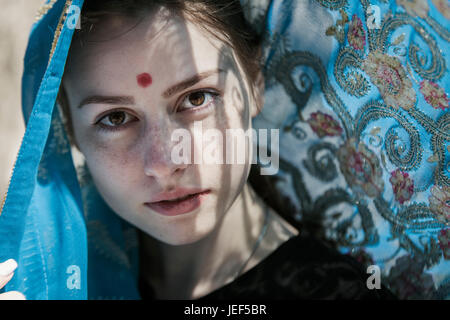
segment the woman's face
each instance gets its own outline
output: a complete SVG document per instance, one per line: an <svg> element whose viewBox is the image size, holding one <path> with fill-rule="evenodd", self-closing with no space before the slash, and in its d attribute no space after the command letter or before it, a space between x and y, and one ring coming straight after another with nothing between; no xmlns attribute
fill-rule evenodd
<svg viewBox="0 0 450 320"><path fill-rule="evenodd" d="M223 43L186 20L171 16L162 10L143 19L136 27L120 36L116 36L122 24L133 25L124 18L112 17L102 23L81 45L76 40L72 48L64 81L69 102L75 140L86 161L98 190L109 206L121 217L157 239L170 244L185 244L194 242L204 237L216 227L241 191L249 173L251 153L247 148L245 164L237 164L235 160L228 164L194 163L194 151L219 143L221 139L212 139L205 142L193 131L200 123L204 134L208 129L217 129L223 136L223 155L226 160L226 129L251 129L251 117L255 115L257 108L248 83L233 51ZM177 164L173 159L173 149L182 140L172 141L172 132L178 129L184 129L191 133L191 161L187 164ZM159 200L177 199L191 193L198 194L183 201L164 202ZM109 38L106 42L96 40Z"/></svg>

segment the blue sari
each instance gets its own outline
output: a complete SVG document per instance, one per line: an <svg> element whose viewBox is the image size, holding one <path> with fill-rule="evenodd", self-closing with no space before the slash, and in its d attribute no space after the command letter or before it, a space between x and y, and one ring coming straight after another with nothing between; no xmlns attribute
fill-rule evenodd
<svg viewBox="0 0 450 320"><path fill-rule="evenodd" d="M25 57L22 90L24 116L26 124L26 130L14 168L6 199L0 219L0 262L13 257L19 264L14 277L5 287L4 291L17 290L23 293L27 299L86 299L91 295L97 297L139 299L132 267L132 253L128 256L121 256L126 252L122 229L126 224L113 214L96 192L95 188L87 182L81 189L59 111L55 104L68 52L76 25L77 9L82 7L84 0L64 1L48 1L47 11L32 28ZM123 243L112 256L103 252L97 260L96 249L88 250L89 244L87 226L90 222L97 229L91 238L100 237L99 244ZM85 210L89 205L92 216L85 215ZM96 279L88 288L88 279ZM83 193L89 194L89 198L83 198Z"/></svg>

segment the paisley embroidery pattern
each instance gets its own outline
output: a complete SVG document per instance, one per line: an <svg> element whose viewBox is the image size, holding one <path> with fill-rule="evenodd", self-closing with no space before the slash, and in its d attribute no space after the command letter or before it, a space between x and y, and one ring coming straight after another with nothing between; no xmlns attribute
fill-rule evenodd
<svg viewBox="0 0 450 320"><path fill-rule="evenodd" d="M361 73L357 72L356 66L359 66L363 64L363 58L353 49L349 47L345 47L339 52L334 68L334 74L338 83L342 89L348 92L348 93L357 97L361 97L367 94L371 87L370 84ZM345 72L346 69L354 69L346 74Z"/></svg>
<svg viewBox="0 0 450 320"><path fill-rule="evenodd" d="M450 50L449 23L442 19L450 16L450 7L447 1L394 0L349 2L342 0L312 0L283 6L279 3L273 6L271 30L266 39L266 101L279 101L276 113L286 115L272 123L267 104L260 115L254 121L254 127L281 127L280 164L278 187L294 216L306 228L320 225L322 229L313 231L334 242L341 251L352 255L367 263L379 265L383 274L383 281L399 297L405 299L450 299L449 235L450 231L450 134L449 92L450 77L447 67L450 59L444 54ZM309 17L320 17L328 23L304 25ZM312 34L322 34L310 41L302 29ZM372 6L378 7L379 13L369 10Z"/></svg>
<svg viewBox="0 0 450 320"><path fill-rule="evenodd" d="M376 51L369 54L362 67L365 72L370 75L371 82L375 84L378 88L384 101L390 106L396 109L401 108L407 110L413 108L416 102L416 94L412 87L412 83L410 79L408 79L405 72L398 59Z"/></svg>
<svg viewBox="0 0 450 320"><path fill-rule="evenodd" d="M444 90L435 83L431 81L427 80L420 81L420 91L423 95L428 104L430 104L433 108L445 110L445 109L449 108L449 100Z"/></svg>
<svg viewBox="0 0 450 320"><path fill-rule="evenodd" d="M337 154L340 164L340 168L349 186L358 191L362 190L368 197L376 197L383 191L384 185L384 181L381 179L382 175L381 167L378 159L375 154L362 143L360 143L356 148L353 140L350 140L338 150Z"/></svg>
<svg viewBox="0 0 450 320"><path fill-rule="evenodd" d="M315 112L310 115L310 119L307 121L313 130L319 137L340 135L342 133L342 129L336 121L330 116L321 112Z"/></svg>

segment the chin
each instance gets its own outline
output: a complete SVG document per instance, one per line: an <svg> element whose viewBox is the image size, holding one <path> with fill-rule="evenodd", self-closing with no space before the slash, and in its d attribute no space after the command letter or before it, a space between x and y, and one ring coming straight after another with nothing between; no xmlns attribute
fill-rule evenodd
<svg viewBox="0 0 450 320"><path fill-rule="evenodd" d="M205 238L207 236L205 235L187 235L183 236L177 235L171 236L167 235L163 235L159 237L155 237L153 234L149 234L149 235L162 242L169 245L178 246L187 245L195 243Z"/></svg>
<svg viewBox="0 0 450 320"><path fill-rule="evenodd" d="M187 245L195 243L207 237L211 233L213 228L207 229L209 230L196 231L191 228L187 226L183 228L172 226L168 226L170 227L166 227L163 233L146 230L138 228L143 232L155 239L164 243L175 246Z"/></svg>

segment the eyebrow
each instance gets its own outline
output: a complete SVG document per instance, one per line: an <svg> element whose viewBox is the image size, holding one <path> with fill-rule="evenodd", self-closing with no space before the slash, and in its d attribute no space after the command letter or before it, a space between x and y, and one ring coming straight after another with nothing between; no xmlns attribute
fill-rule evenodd
<svg viewBox="0 0 450 320"><path fill-rule="evenodd" d="M204 79L209 77L214 74L220 73L225 71L220 69L216 69L214 70L213 70L202 72L193 76L174 85L165 90L162 95L165 98L169 98L175 94L188 88L196 84Z"/></svg>
<svg viewBox="0 0 450 320"><path fill-rule="evenodd" d="M195 75L172 86L163 92L162 96L165 98L169 98L175 94L192 86L206 78L210 77L211 75L223 72L225 71L220 69L216 69L214 70L206 71ZM107 96L93 95L95 96L90 96L82 100L78 107L81 108L85 105L90 104L104 104L117 105L134 104L135 102L133 97L129 96Z"/></svg>
<svg viewBox="0 0 450 320"><path fill-rule="evenodd" d="M106 104L117 105L134 104L134 98L129 96L102 96L96 95L94 96L90 96L82 100L78 107L78 108L82 108L84 105L91 104Z"/></svg>

